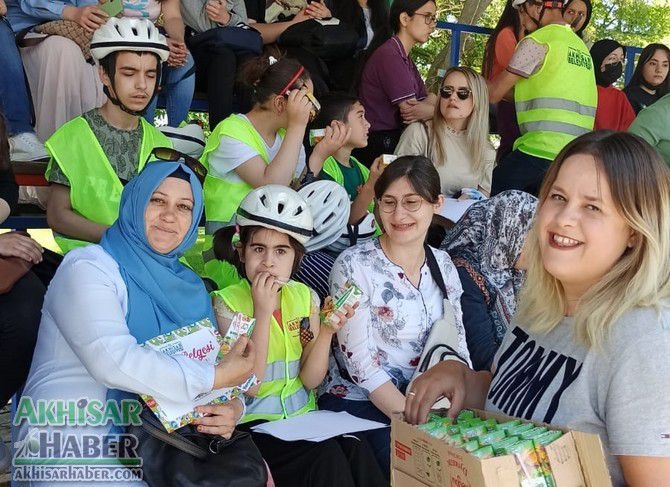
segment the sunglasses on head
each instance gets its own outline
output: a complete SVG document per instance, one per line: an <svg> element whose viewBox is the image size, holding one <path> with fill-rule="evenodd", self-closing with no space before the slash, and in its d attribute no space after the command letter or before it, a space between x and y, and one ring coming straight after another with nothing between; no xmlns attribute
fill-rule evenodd
<svg viewBox="0 0 670 487"><path fill-rule="evenodd" d="M310 111L310 115L309 120L310 122L314 120L318 114L321 108L320 104L313 94L308 91L304 94L308 98L312 105L312 109ZM300 77L304 71L304 67L300 66L296 72L290 80L279 93L279 96L283 96L288 98L288 92L293 85ZM307 89L306 83L302 83L300 89L304 88Z"/></svg>
<svg viewBox="0 0 670 487"><path fill-rule="evenodd" d="M465 87L457 89L457 90L452 87L449 86L440 88L440 94L441 98L447 99L451 98L455 92L457 96L462 101L466 100L470 97L472 93L471 89Z"/></svg>
<svg viewBox="0 0 670 487"><path fill-rule="evenodd" d="M207 170L203 164L198 160L188 155L174 149L166 147L158 147L153 149L149 156L148 160L173 161L183 162L187 167L193 171L202 185L207 174Z"/></svg>

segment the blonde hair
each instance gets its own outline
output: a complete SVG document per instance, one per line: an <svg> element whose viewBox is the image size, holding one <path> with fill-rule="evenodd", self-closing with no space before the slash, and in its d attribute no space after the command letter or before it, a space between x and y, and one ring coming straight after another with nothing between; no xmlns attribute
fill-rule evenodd
<svg viewBox="0 0 670 487"><path fill-rule="evenodd" d="M486 149L490 144L488 137L489 129L489 102L488 91L485 79L469 67L451 67L446 71L443 81L452 73L459 72L465 76L468 86L472 92L473 102L473 108L468 120L466 132L467 145L472 163L473 172L483 177L485 166L484 156ZM440 101L437 102L432 121L432 136L429 141L429 153L435 165L444 165L448 156L442 139L439 135L447 124L440 110Z"/></svg>
<svg viewBox="0 0 670 487"><path fill-rule="evenodd" d="M573 316L579 340L588 347L600 348L606 338L610 327L627 311L640 306L658 306L661 299L670 296L670 170L655 151L642 139L632 134L601 131L587 134L576 139L563 149L549 168L542 186L538 208L543 205L564 161L571 156L579 154L593 156L600 172L607 178L615 207L635 235L635 246L627 249L611 269L581 297ZM547 333L560 323L564 316L567 303L561 283L544 269L540 253L537 219L527 239L527 278L520 296L517 318L518 323L536 333Z"/></svg>

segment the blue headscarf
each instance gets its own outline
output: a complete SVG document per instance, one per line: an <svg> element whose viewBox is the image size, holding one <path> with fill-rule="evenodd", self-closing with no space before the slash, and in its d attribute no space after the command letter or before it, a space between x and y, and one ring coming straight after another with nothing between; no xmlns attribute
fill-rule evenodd
<svg viewBox="0 0 670 487"><path fill-rule="evenodd" d="M194 173L185 165L175 162L154 162L147 165L141 173L126 185L121 196L119 218L103 235L101 245L118 263L121 276L126 284L128 295L128 309L126 320L130 332L140 344L151 338L206 318L216 324L210 298L201 279L192 271L179 262L179 257L194 244L197 238L197 229L203 210L202 188ZM179 169L188 174L194 201L191 225L183 240L176 249L166 254L157 253L148 243L145 231L145 211L153 193L165 179Z"/></svg>

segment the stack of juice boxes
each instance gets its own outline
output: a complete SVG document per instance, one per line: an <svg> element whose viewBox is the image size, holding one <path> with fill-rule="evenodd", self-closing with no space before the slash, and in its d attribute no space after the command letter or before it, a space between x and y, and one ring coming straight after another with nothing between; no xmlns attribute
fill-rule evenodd
<svg viewBox="0 0 670 487"><path fill-rule="evenodd" d="M452 446L460 448L481 459L490 458L496 456L513 455L517 461L520 485L531 487L555 487L555 483L544 447L564 435L561 431L550 429L517 419L501 422L493 418L485 419L479 418L474 411L466 409L460 412L455 421L434 411L430 413L428 422L417 427L431 436L442 440Z"/></svg>

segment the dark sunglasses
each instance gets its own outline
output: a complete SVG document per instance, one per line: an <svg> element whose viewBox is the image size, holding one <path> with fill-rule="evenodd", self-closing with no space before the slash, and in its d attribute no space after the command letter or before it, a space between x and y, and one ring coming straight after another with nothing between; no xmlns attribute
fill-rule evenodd
<svg viewBox="0 0 670 487"><path fill-rule="evenodd" d="M200 182L203 185L208 171L200 161L188 155L174 149L166 147L158 147L153 149L149 156L148 161L152 160L169 161L176 161L183 162L187 167L193 171Z"/></svg>
<svg viewBox="0 0 670 487"><path fill-rule="evenodd" d="M439 91L441 98L448 99L453 95L454 91L458 98L463 101L468 99L472 95L472 90L468 88L460 88L456 90L452 87L442 87Z"/></svg>

